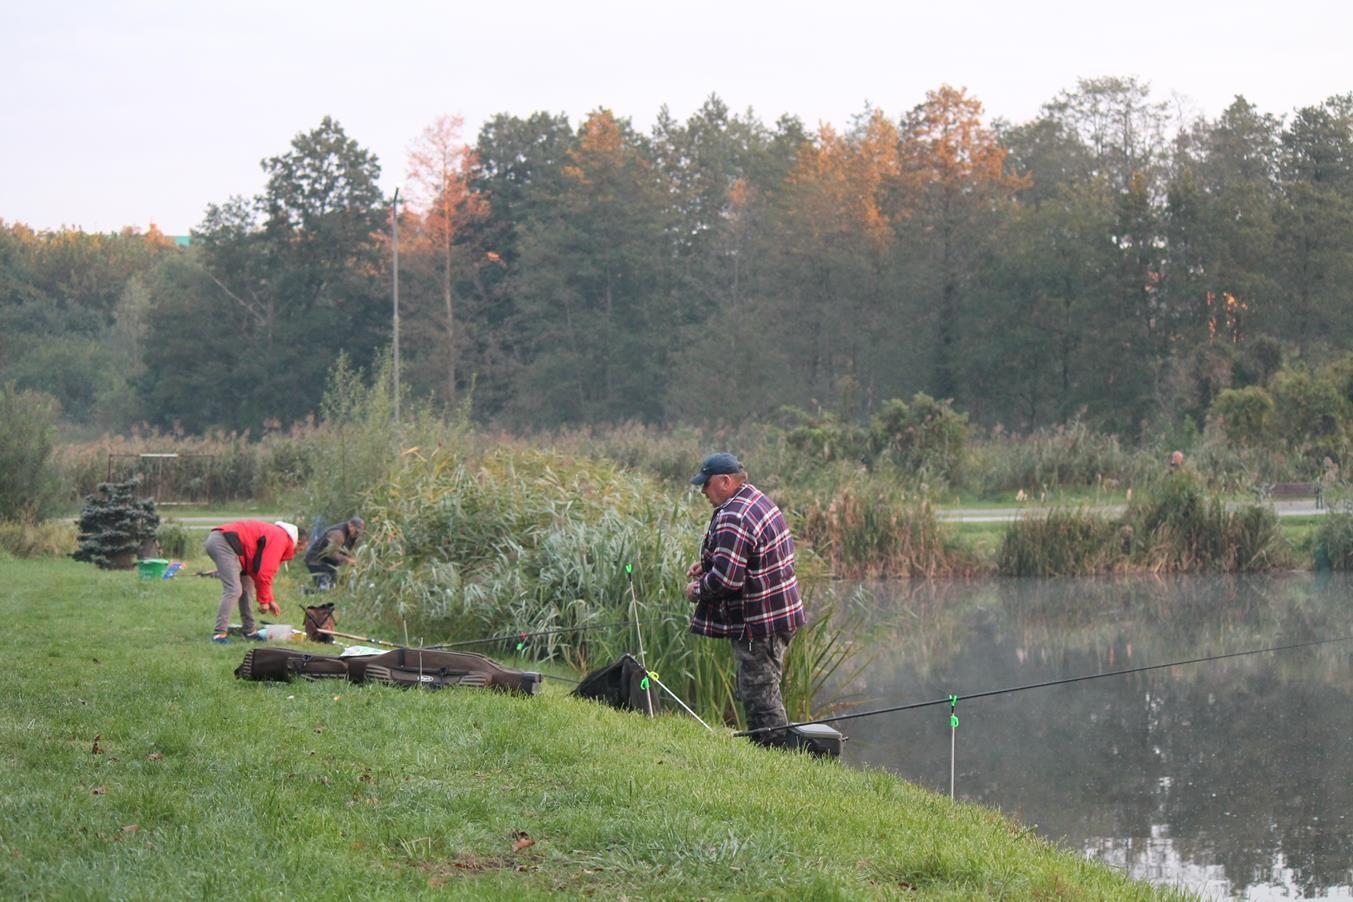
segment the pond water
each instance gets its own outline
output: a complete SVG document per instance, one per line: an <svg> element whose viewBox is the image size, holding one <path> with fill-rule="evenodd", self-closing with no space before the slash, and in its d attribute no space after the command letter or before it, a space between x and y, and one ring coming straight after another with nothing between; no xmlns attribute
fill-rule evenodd
<svg viewBox="0 0 1353 902"><path fill-rule="evenodd" d="M956 796L1000 810L1048 838L1153 883L1181 887L1211 898L1353 898L1353 642L1334 642L1313 647L1242 656L959 702L954 758ZM1213 655L1353 635L1353 576L1293 574L1273 577L1206 577L837 584L832 592L847 603L868 643L868 665L855 677L838 673L827 695L846 698L855 711ZM949 793L951 735L948 704L845 721L847 763L884 767L938 792Z"/></svg>

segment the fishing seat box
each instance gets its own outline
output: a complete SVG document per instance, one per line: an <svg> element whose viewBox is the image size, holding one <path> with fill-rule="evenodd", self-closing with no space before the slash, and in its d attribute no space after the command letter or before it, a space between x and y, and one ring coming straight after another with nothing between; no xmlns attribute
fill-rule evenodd
<svg viewBox="0 0 1353 902"><path fill-rule="evenodd" d="M791 749L800 749L817 756L835 758L839 758L845 738L841 732L826 724L806 724L788 727L785 738L785 747Z"/></svg>

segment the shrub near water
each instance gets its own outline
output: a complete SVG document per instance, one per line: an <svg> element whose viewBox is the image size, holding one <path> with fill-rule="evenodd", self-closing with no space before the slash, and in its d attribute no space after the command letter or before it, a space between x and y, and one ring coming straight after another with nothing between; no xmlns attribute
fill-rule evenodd
<svg viewBox="0 0 1353 902"><path fill-rule="evenodd" d="M1032 516L1013 522L1007 530L998 558L998 573L1009 576L1051 577L1107 573L1122 569L1126 563L1123 545L1123 525L1087 510L1056 508L1041 516Z"/></svg>
<svg viewBox="0 0 1353 902"><path fill-rule="evenodd" d="M957 550L951 537L941 527L928 500L895 487L890 490L870 493L844 487L824 498L816 495L788 505L795 515L797 535L812 546L816 554L826 562L835 576L850 578L878 576L935 577L970 572L976 565Z"/></svg>
<svg viewBox="0 0 1353 902"><path fill-rule="evenodd" d="M1273 509L1255 504L1232 509L1220 498L1207 496L1190 473L1177 473L1160 482L1153 492L1143 494L1122 519L1103 518L1088 510L1053 510L1042 516L1032 516L1012 523L1006 533L998 565L1000 574L1015 576L1069 576L1142 569L1160 572L1219 571L1258 571L1288 564L1288 553Z"/></svg>
<svg viewBox="0 0 1353 902"><path fill-rule="evenodd" d="M707 509L691 495L672 496L645 478L605 462L507 445L479 456L445 448L407 457L385 485L372 492L368 509L369 535L360 552L354 583L360 587L349 608L399 630L451 641L510 634L567 631L522 640L522 653L532 658L554 658L584 670L639 649L633 621L640 620L646 663L682 698L717 720L734 713L729 645L688 634L689 603L683 596L686 567L695 559ZM814 621L794 643L787 672L833 657L816 633L830 628L827 617L809 617ZM790 695L786 702L806 711L811 700ZM792 686L813 688L812 678L786 680ZM506 648L480 647L494 655L516 644Z"/></svg>
<svg viewBox="0 0 1353 902"><path fill-rule="evenodd" d="M1128 514L1134 530L1134 555L1149 569L1160 571L1194 571L1198 570L1249 571L1268 569L1285 563L1285 550L1275 511L1266 506L1250 505L1230 510L1221 498L1205 496L1195 476L1185 471L1173 474L1161 483L1155 492L1134 503Z"/></svg>
<svg viewBox="0 0 1353 902"><path fill-rule="evenodd" d="M1328 566L1336 570L1353 570L1353 513L1346 511L1329 513L1316 530L1314 541L1318 556L1322 554L1327 557ZM1317 564L1324 564L1327 562L1319 559Z"/></svg>

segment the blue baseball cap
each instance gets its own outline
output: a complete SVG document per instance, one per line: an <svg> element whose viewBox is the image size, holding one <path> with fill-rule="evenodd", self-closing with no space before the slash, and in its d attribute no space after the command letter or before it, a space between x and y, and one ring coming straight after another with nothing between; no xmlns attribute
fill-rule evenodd
<svg viewBox="0 0 1353 902"><path fill-rule="evenodd" d="M730 452L716 452L705 458L699 470L689 481L691 485L703 486L712 475L736 474L742 471L742 466L738 459Z"/></svg>

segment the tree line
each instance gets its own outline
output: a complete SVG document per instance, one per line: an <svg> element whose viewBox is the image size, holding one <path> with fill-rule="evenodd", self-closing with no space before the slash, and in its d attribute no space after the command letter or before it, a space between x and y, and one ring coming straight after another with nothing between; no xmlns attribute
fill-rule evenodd
<svg viewBox="0 0 1353 902"><path fill-rule="evenodd" d="M500 425L535 427L627 421L713 423L768 419L788 405L860 422L919 392L948 401L982 426L1024 430L1075 419L1130 438L1201 428L1222 392L1267 391L1275 373L1330 365L1353 335L1353 92L1277 117L1239 97L1215 119L1182 116L1134 78L1086 79L1048 101L1031 122L986 121L978 98L944 85L899 117L868 107L843 128L735 113L715 96L683 121L663 109L647 134L606 108L572 124L563 114L495 115L468 144L457 119L442 117L416 139L398 212L401 379L411 392ZM371 368L391 344L391 199L379 190L380 161L328 117L263 163L263 191L210 204L186 249L154 230L106 235L0 227L0 381L53 394L70 423L117 432L139 422L191 432L288 424L316 412L335 361Z"/></svg>

